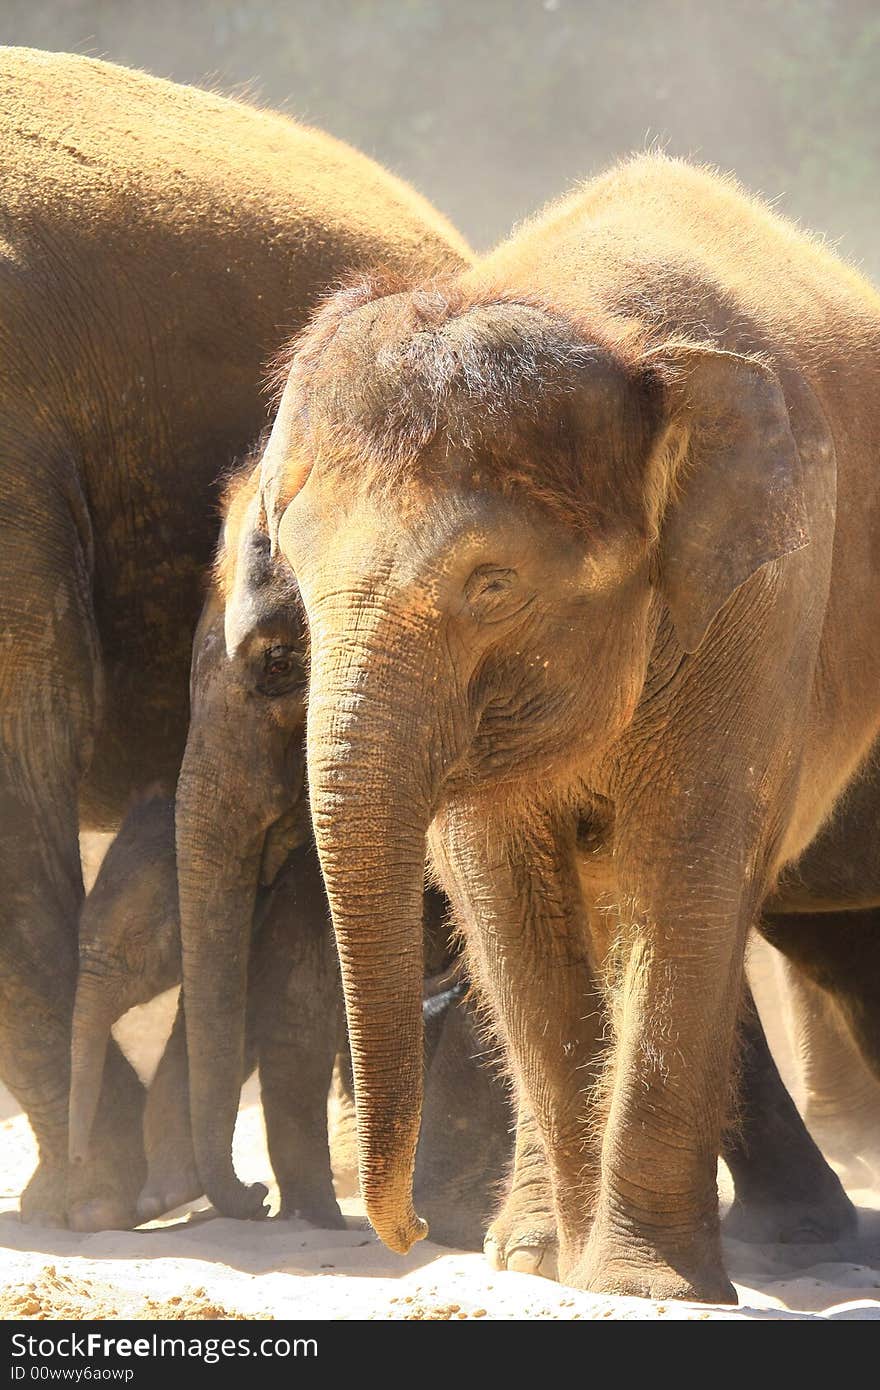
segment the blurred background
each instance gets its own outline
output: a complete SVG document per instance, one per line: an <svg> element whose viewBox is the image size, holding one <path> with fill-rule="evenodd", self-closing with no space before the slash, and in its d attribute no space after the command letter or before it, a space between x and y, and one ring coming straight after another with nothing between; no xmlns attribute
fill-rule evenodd
<svg viewBox="0 0 880 1390"><path fill-rule="evenodd" d="M478 248L486 248L539 205L622 154L653 144L734 170L746 184L838 243L842 252L880 279L880 2L873 0L464 0L0 0L0 38L3 42L87 53L257 100L342 136L411 181L451 217Z"/></svg>

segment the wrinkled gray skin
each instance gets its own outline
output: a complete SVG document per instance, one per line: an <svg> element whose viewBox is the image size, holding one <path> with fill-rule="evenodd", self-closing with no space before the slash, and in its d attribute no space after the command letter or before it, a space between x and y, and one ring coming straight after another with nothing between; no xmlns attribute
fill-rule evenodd
<svg viewBox="0 0 880 1390"><path fill-rule="evenodd" d="M71 1144L78 1149L88 1148L81 1135L91 1133L113 1024L130 1008L146 1002L180 982L179 921L173 823L173 801L159 790L134 803L106 854L92 888L84 900L79 919L79 969L73 1016L71 1083ZM179 1201L185 1200L193 1168L191 1151L179 1123L180 1111L188 1106L187 1089L180 1087L179 1061L184 1049L181 1021L178 1017L146 1099L143 1130L149 1146L147 1181L138 1203L138 1218L148 1219L144 1201L163 1173L172 1175Z"/></svg>
<svg viewBox="0 0 880 1390"><path fill-rule="evenodd" d="M780 1076L749 988L745 987L738 1026L735 1081L721 1140L721 1154L734 1180L734 1200L724 1222L725 1235L746 1242L797 1244L829 1243L856 1232L856 1211L799 1113ZM556 1277L559 1236L545 1153L531 1114L521 1109L513 1171L503 1202L488 1230L484 1248L492 1268ZM585 898L589 896L603 853L584 826L580 840L579 873ZM817 1025L803 1042L805 1064L827 1053L833 1044L825 1028ZM606 913L594 914L592 929L603 959L610 953L611 937ZM837 1114L857 1123L860 1110L849 1108L856 1101L849 1088L836 1094ZM611 1024L607 1018L603 1026L610 1034Z"/></svg>
<svg viewBox="0 0 880 1390"><path fill-rule="evenodd" d="M233 1082L237 1093L245 1076L258 1064L269 1154L280 1191L282 1216L301 1216L327 1229L343 1225L332 1184L331 1153L334 1137L327 1134L327 1096L337 1051L341 1076L351 1085L341 990L327 902L314 846L301 818L291 815L267 836L254 915L250 952L243 1074ZM87 1146L111 1026L124 1012L181 982L181 960L173 801L160 792L134 804L106 856L80 917L80 967L73 1026L72 1142ZM495 1185L510 1160L512 1119L502 1082L478 1060L481 1050L470 1009L453 967L426 981L426 1117L416 1179L437 1241L478 1249L495 1204ZM148 1092L144 1123L148 1176L136 1209L142 1222L202 1195L191 1139L185 1038L180 1011ZM434 968L448 963L445 901L435 893L426 898L427 959Z"/></svg>
<svg viewBox="0 0 880 1390"><path fill-rule="evenodd" d="M211 587L196 633L191 670L191 725L177 793L177 888L171 832L162 821L163 848L137 812L110 851L83 920L83 961L74 1034L71 1140L76 1157L85 1153L111 1018L169 984L168 969L178 970L178 921L197 970L185 982L188 1013L203 1020L206 994L211 1012L207 1081L195 1095L193 1131L180 1112L189 1092L180 1083L182 1036L178 1026L157 1075L147 1107L148 1178L137 1205L140 1219L152 1217L205 1190L221 1211L224 1207L223 1166L231 1171L231 1152L214 1162L216 1135L230 1146L243 1076L256 1043L245 1023L247 1001L260 997L243 983L256 922L269 913L283 936L287 876L267 891L291 847L302 840L307 816L303 787L306 674L306 642L293 581L286 567L270 564L265 537L249 548L235 574L251 626L240 632L234 656L227 656L220 584ZM482 1075L471 1059L482 1047L469 1044L470 1024L456 1022L447 1040L444 1009L438 1035L438 1095L433 1100L436 1142L428 1122L419 1171L437 1239L479 1245L493 1202L495 1180L503 1173L510 1144L500 1083ZM104 942L118 930L106 910L106 884L112 883L132 899L134 910L120 918L134 939L125 947L139 975L145 973L139 920L158 908L154 865L139 884L137 834L143 828L161 869L164 899L174 905L174 947L167 949L168 930L152 923L158 948L154 983L112 982L103 949L97 971L93 964L91 913L97 911ZM450 962L444 900L428 894L424 964L430 978ZM297 1011L277 998L257 1010L296 1031ZM484 1179L457 1185L449 1144L450 1124L460 1136L456 1151L462 1172ZM266 1110L271 1150L273 1118L291 1108L282 1090ZM472 1095L481 1107L458 1128L463 1099ZM203 1158L194 1170L190 1134L202 1135ZM327 999L337 986L320 989L304 987L306 997ZM325 1100L330 1072L314 1084ZM280 1180L283 1165L273 1150L273 1165ZM263 947L260 959L272 960L272 950ZM125 955L114 945L108 955Z"/></svg>
<svg viewBox="0 0 880 1390"><path fill-rule="evenodd" d="M287 570L272 567L265 548L256 547L248 558L256 607L236 652L228 656L224 628L224 601L216 583L209 594L195 636L192 659L190 728L176 795L176 832L185 1008L191 1023L188 1030L192 1134L202 1187L219 1210L226 1210L233 1178L231 1152L222 1153L225 1137L234 1127L243 1062L247 959L264 846L268 832L301 801L304 777L303 734L306 696L305 637L295 586ZM266 1190L257 1183L251 1194L250 1215L259 1215ZM210 1018L209 1037L202 1028Z"/></svg>
<svg viewBox="0 0 880 1390"><path fill-rule="evenodd" d="M435 1242L460 1248L482 1249L485 1232L497 1207L512 1156L513 1116L507 1092L496 1066L486 1063L487 1053L473 1006L466 997L464 984L454 984L424 1001L426 1069L425 1106L416 1163L414 1186Z"/></svg>
<svg viewBox="0 0 880 1390"><path fill-rule="evenodd" d="M299 1215L326 1228L341 1224L330 1176L326 1108L329 1077L338 1046L341 1076L350 1097L352 1088L337 969L322 878L302 817L291 816L267 837L255 912L249 969L244 1072L258 1063L270 1157L281 1192L281 1215ZM124 1013L181 981L173 801L158 791L133 805L104 860L80 917L81 963L74 1018L74 1134L88 1117L86 1086L97 1096L103 1054L112 1024ZM425 1018L426 1096L414 1187L436 1242L461 1248L478 1248L500 1201L511 1156L511 1114L505 1088L493 1067L479 1064L486 1052L458 962L426 979ZM738 1197L730 1219L731 1234L763 1240L786 1219L788 1240L831 1239L850 1225L850 1212L837 1182L811 1151L754 1022L743 1030L743 1124L726 1142L724 1155L735 1176ZM192 1150L185 1042L179 1013L148 1094L144 1122L148 1175L136 1214L144 1222L202 1194ZM506 1251L509 1268L552 1275L555 1269L555 1222L541 1153L506 1203L507 1220L518 1211L518 1246ZM444 899L433 893L426 901L427 954L431 968L442 967L447 952ZM336 1161L338 1135L329 1135L329 1153Z"/></svg>

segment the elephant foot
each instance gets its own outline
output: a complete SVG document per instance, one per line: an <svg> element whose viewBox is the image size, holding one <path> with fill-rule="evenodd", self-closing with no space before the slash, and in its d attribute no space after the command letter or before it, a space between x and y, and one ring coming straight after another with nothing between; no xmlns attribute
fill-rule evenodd
<svg viewBox="0 0 880 1390"><path fill-rule="evenodd" d="M608 1239L596 1225L580 1257L570 1263L561 1260L560 1282L587 1292L661 1300L675 1300L736 1305L738 1301L736 1291L726 1274L716 1249L709 1249L702 1239L673 1256L667 1251L655 1250L642 1243L626 1246L618 1239Z"/></svg>
<svg viewBox="0 0 880 1390"><path fill-rule="evenodd" d="M133 1227L137 1220L135 1208L131 1202L123 1197L109 1194L80 1202L71 1205L68 1220L70 1229L79 1233L95 1233L106 1230L127 1230Z"/></svg>
<svg viewBox="0 0 880 1390"><path fill-rule="evenodd" d="M46 1228L67 1228L78 1233L92 1233L108 1229L129 1229L135 1224L135 1211L132 1192L120 1185L112 1174L95 1172L95 1165L68 1168L67 1164L54 1165L41 1163L22 1195L20 1202L20 1216L23 1223Z"/></svg>
<svg viewBox="0 0 880 1390"><path fill-rule="evenodd" d="M554 1212L531 1207L517 1198L515 1191L508 1199L486 1233L484 1244L484 1254L493 1270L506 1270L537 1275L553 1280L557 1279L558 1249L556 1220Z"/></svg>
<svg viewBox="0 0 880 1390"><path fill-rule="evenodd" d="M302 1218L318 1228L333 1230L346 1228L346 1223L333 1193L324 1191L306 1190L300 1185L281 1185L281 1200L279 1218L284 1219Z"/></svg>
<svg viewBox="0 0 880 1390"><path fill-rule="evenodd" d="M148 1156L148 1180L138 1197L137 1206L138 1220L140 1224L157 1219L178 1207L196 1200L203 1195L203 1186L199 1178L191 1148L184 1153L172 1149Z"/></svg>
<svg viewBox="0 0 880 1390"><path fill-rule="evenodd" d="M44 1228L63 1228L67 1226L67 1162L53 1163L41 1160L23 1192L20 1199L20 1218L23 1223Z"/></svg>
<svg viewBox="0 0 880 1390"><path fill-rule="evenodd" d="M827 1244L855 1235L858 1223L855 1208L841 1188L823 1201L759 1204L735 1200L721 1227L726 1237L752 1244Z"/></svg>
<svg viewBox="0 0 880 1390"><path fill-rule="evenodd" d="M82 1233L92 1233L104 1230L128 1230L137 1224L137 1189L143 1174L143 1161L141 1156L141 1162L128 1168L106 1161L90 1162L80 1165L71 1165L68 1186L68 1224L71 1230Z"/></svg>

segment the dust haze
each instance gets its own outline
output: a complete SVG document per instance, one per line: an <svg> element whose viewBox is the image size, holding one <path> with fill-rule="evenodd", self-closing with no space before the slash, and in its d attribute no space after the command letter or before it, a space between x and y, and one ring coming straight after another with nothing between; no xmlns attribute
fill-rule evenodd
<svg viewBox="0 0 880 1390"><path fill-rule="evenodd" d="M735 170L744 183L831 240L866 272L880 278L880 83L880 11L871 0L441 0L153 0L144 7L101 0L1 0L2 42L85 53L279 107L356 145L414 184L481 250L506 235L512 224L621 155L652 145Z"/></svg>

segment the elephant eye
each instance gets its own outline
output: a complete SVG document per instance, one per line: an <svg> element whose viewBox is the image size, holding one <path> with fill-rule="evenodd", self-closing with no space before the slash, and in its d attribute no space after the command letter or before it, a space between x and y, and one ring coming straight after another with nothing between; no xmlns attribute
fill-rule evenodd
<svg viewBox="0 0 880 1390"><path fill-rule="evenodd" d="M264 694L277 695L285 693L301 681L303 673L303 664L300 654L295 648L283 645L276 645L264 650L258 687Z"/></svg>
<svg viewBox="0 0 880 1390"><path fill-rule="evenodd" d="M268 649L265 654L264 661L266 675L285 675L292 669L293 655L291 649L281 646L277 646Z"/></svg>
<svg viewBox="0 0 880 1390"><path fill-rule="evenodd" d="M472 602L485 594L505 592L516 579L516 571L488 565L483 565L474 570L466 583L465 590L468 600Z"/></svg>
<svg viewBox="0 0 880 1390"><path fill-rule="evenodd" d="M518 584L519 577L516 570L489 565L479 567L472 572L464 587L465 598L472 617L480 621L499 620L521 606L522 598Z"/></svg>

